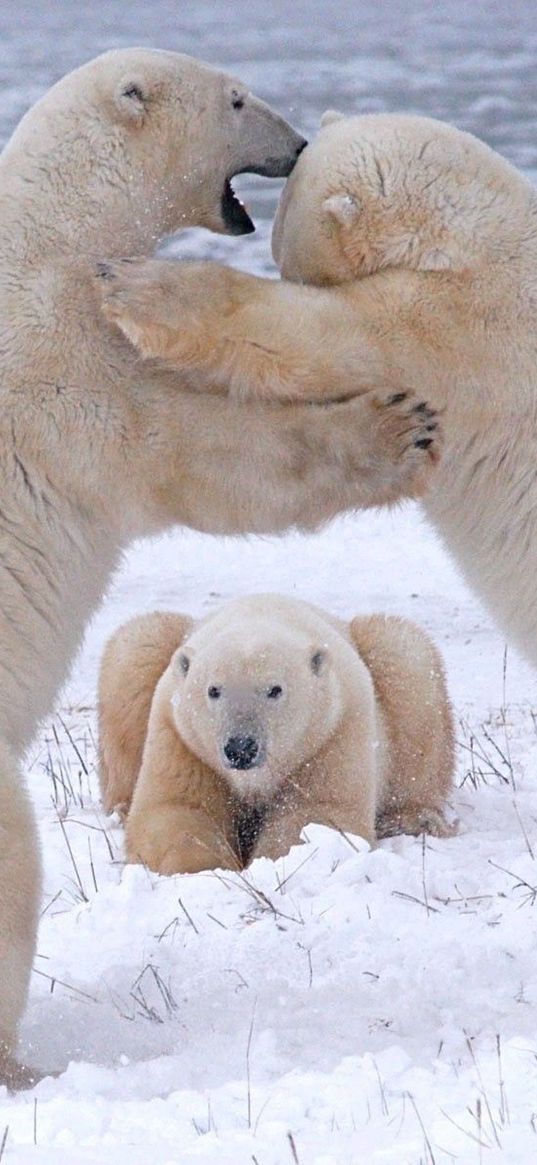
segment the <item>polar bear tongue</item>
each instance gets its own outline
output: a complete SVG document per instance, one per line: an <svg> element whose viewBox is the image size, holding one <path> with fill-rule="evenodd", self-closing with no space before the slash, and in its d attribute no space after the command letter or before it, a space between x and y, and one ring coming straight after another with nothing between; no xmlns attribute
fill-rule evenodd
<svg viewBox="0 0 537 1165"><path fill-rule="evenodd" d="M221 206L222 216L226 229L230 235L241 235L255 231L255 226L242 203L233 190L230 181L226 178L222 195Z"/></svg>

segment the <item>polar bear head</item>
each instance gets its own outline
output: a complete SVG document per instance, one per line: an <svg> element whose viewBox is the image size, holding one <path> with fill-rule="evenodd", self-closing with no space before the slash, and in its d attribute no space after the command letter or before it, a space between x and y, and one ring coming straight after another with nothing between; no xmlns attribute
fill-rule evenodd
<svg viewBox="0 0 537 1165"><path fill-rule="evenodd" d="M530 207L536 208L533 187L502 158L473 136L433 119L406 115L371 115L347 118L331 113L325 116L318 138L304 152L282 195L273 230L273 254L285 279L322 285L346 282L388 268L411 268L417 270L463 269L496 255L516 234Z"/></svg>
<svg viewBox="0 0 537 1165"><path fill-rule="evenodd" d="M223 776L239 796L269 799L284 779L310 759L334 732L341 718L343 702L341 669L336 666L331 647L327 645L322 622L304 616L305 605L275 596L252 596L227 605L223 610L197 627L176 652L170 665L174 678L171 697L172 716L177 731L189 748L216 772Z"/></svg>
<svg viewBox="0 0 537 1165"><path fill-rule="evenodd" d="M48 199L50 226L57 220L65 232L74 221L78 239L84 242L93 231L101 246L111 238L120 254L136 246L137 237L151 247L164 235L195 224L220 232L240 234L254 230L253 223L230 187L233 176L246 170L269 176L288 176L305 141L293 129L238 80L189 57L166 51L141 48L109 51L64 77L25 115L4 153L1 165L19 173L21 194L33 182L33 198Z"/></svg>

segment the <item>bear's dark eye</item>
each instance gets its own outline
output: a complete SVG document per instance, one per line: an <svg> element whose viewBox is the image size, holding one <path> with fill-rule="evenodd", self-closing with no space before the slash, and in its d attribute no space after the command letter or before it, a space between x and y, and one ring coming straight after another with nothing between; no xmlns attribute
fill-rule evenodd
<svg viewBox="0 0 537 1165"><path fill-rule="evenodd" d="M282 687L279 685L275 685L267 690L267 697L270 699L278 699L282 694Z"/></svg>
<svg viewBox="0 0 537 1165"><path fill-rule="evenodd" d="M244 107L244 99L235 89L232 93L232 102L233 108L239 110Z"/></svg>
<svg viewBox="0 0 537 1165"><path fill-rule="evenodd" d="M219 699L221 695L221 688L215 685L211 685L208 689L208 695L209 699L214 700Z"/></svg>

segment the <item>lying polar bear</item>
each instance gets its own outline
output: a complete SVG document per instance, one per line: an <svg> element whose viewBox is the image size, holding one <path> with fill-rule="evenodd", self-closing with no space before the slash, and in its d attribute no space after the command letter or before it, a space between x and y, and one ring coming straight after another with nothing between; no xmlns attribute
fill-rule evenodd
<svg viewBox="0 0 537 1165"><path fill-rule="evenodd" d="M215 867L240 868L255 856L279 857L300 841L300 831L311 820L360 835L370 841L395 832L453 834L443 814L453 772L453 724L441 660L428 635L407 620L375 615L345 623L304 602L275 595L258 595L237 599L197 624L181 614L155 613L130 620L111 638L103 658L99 688L100 781L105 808L126 814L127 857L166 875Z"/></svg>
<svg viewBox="0 0 537 1165"><path fill-rule="evenodd" d="M512 641L537 663L537 194L531 183L491 149L468 134L431 119L404 115L374 115L344 119L331 114L314 144L306 148L283 193L273 230L273 251L285 282L268 281L211 264L146 263L114 266L106 290L106 312L144 353L199 372L236 396L294 400L330 397L337 385L341 395L390 381L417 387L443 415L445 452L424 501L426 512L467 577Z"/></svg>

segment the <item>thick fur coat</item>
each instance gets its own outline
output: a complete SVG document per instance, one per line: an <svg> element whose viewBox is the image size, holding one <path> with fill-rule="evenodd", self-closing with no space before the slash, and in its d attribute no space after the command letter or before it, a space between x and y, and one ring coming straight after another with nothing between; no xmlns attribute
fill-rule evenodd
<svg viewBox="0 0 537 1165"><path fill-rule="evenodd" d="M257 595L236 600L198 624L182 615L156 612L130 621L115 633L104 652L99 687L100 782L106 809L118 809L126 819L127 857L166 875L210 868L241 868L254 856L277 858L299 843L301 830L312 820L368 839L397 832L451 834L443 812L453 772L453 726L441 659L429 637L409 621L377 615L341 621L306 603L276 595Z"/></svg>
<svg viewBox="0 0 537 1165"><path fill-rule="evenodd" d="M2 499L0 513L0 1079L15 1087L35 1079L13 1060L18 1021L24 1005L34 950L39 902L39 861L36 829L18 768L19 760L64 679L86 623L101 598L111 572L129 540L180 523L214 533L272 532L291 526L314 527L340 510L420 492L435 459L437 442L426 439L422 416L408 400L400 402L387 391L328 407L239 404L195 392L196 374L176 374L144 362L101 312L96 271L101 256L150 255L163 235L195 224L236 235L254 227L232 192L228 179L246 169L273 176L289 174L305 141L235 79L178 54L141 49L110 52L64 78L25 116L0 159L0 471ZM368 424L382 453L372 458Z"/></svg>
<svg viewBox="0 0 537 1165"><path fill-rule="evenodd" d="M424 500L425 511L468 580L488 606L508 638L537 663L537 194L532 184L501 157L471 135L428 118L385 114L345 119L331 115L314 143L305 150L283 193L273 232L273 250L284 280L268 281L207 264L175 264L117 268L109 285L107 309L142 350L184 367L196 368L239 398L329 398L337 385L341 395L389 382L415 387L442 415L445 439L443 458Z"/></svg>
<svg viewBox="0 0 537 1165"><path fill-rule="evenodd" d="M0 339L1 353L0 468L2 500L0 518L1 647L0 652L0 1079L14 1086L33 1080L13 1059L18 1020L23 1009L33 957L39 902L39 856L35 825L17 766L19 759L62 682L89 615L99 601L122 548L133 537L179 522L218 532L269 529L316 520L311 500L318 488L320 520L340 507L340 447L354 454L349 434L356 426L351 413L295 409L231 408L222 400L195 397L185 376L175 376L144 365L102 314L95 293L95 263L104 254L149 254L162 235L194 223L233 234L253 227L232 194L228 178L245 168L276 175L290 171L304 140L236 80L185 57L142 49L109 53L63 79L26 115L0 159ZM241 456L245 446L259 452L256 467Z"/></svg>

